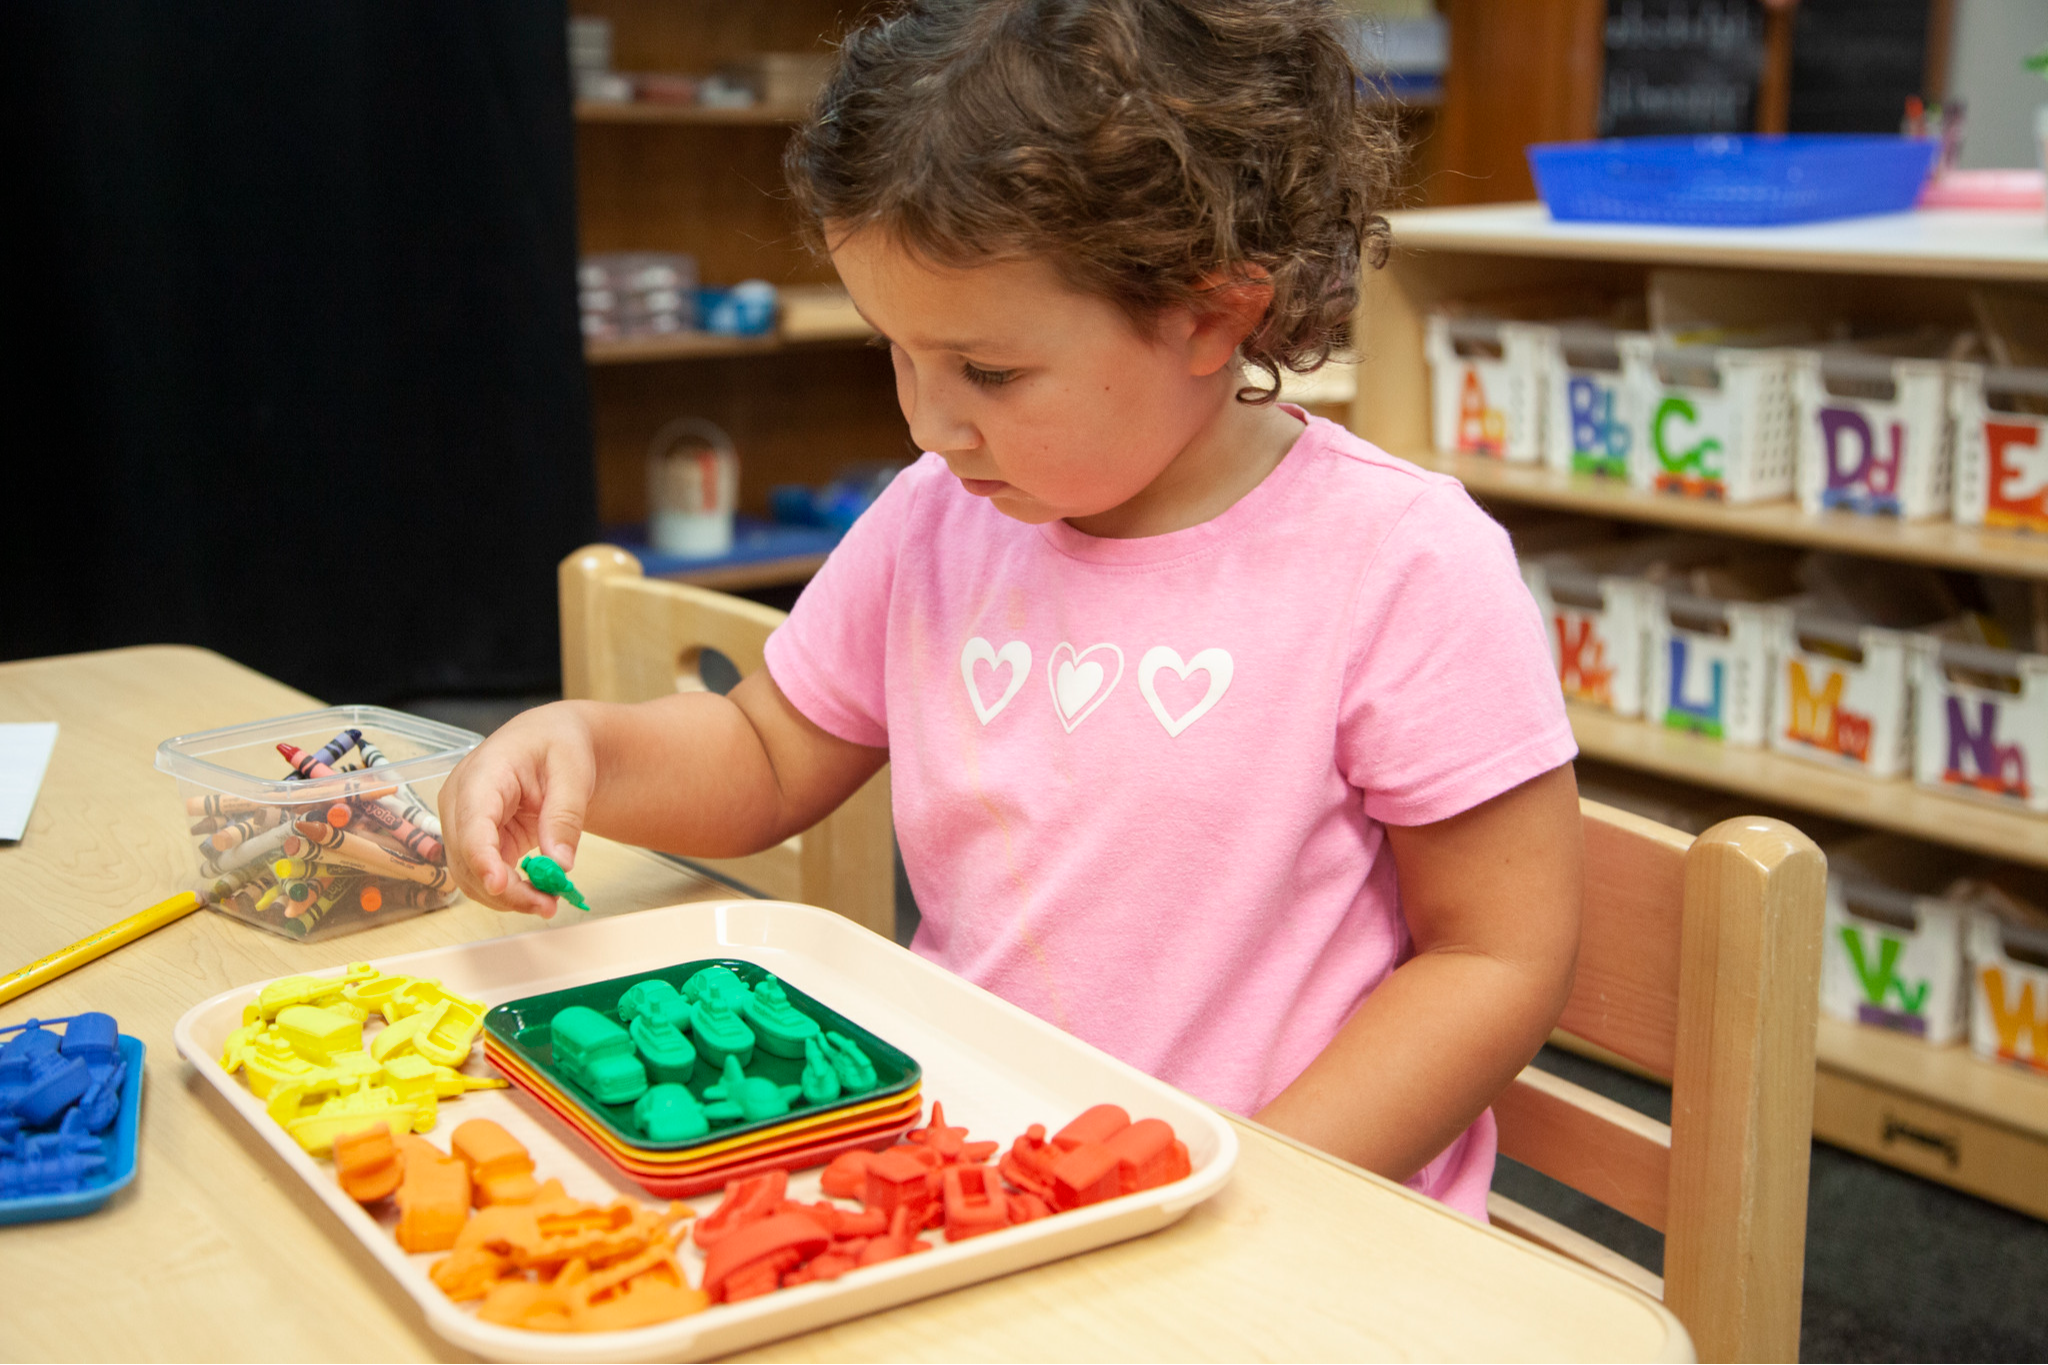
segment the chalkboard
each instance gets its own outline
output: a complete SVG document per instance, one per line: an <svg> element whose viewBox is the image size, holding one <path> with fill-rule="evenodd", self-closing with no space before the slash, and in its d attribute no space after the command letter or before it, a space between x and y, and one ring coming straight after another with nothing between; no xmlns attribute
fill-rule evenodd
<svg viewBox="0 0 2048 1365"><path fill-rule="evenodd" d="M1929 0L1801 0L1795 11L1788 129L1795 132L1897 132L1907 96L1923 94L1929 21Z"/></svg>
<svg viewBox="0 0 2048 1365"><path fill-rule="evenodd" d="M1757 93L1764 62L1765 18L1759 0L1608 0L1605 36L1605 68L1599 122L1601 136L1743 132L1754 130Z"/></svg>

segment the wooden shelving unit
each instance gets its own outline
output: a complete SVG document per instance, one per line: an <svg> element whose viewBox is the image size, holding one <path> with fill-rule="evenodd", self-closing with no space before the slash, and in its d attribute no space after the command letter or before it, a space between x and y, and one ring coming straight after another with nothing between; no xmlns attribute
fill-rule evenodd
<svg viewBox="0 0 2048 1365"><path fill-rule="evenodd" d="M804 251L780 162L799 109L785 105L726 110L674 105L582 103L575 106L580 250L584 253L647 250L689 253L707 286L762 278L783 293L783 323L774 337L738 338L694 334L587 343L601 522L609 526L645 522L646 450L657 430L677 416L705 417L729 433L741 458L740 510L764 517L769 487L781 483L826 483L849 464L911 458L887 357L854 344L869 332L845 304L830 264ZM830 0L785 0L754 6L677 5L673 0L572 0L572 13L610 21L614 66L624 71L709 71L765 53L824 51L852 14ZM815 555L713 571L712 585L736 590L801 580L817 568Z"/></svg>
<svg viewBox="0 0 2048 1365"><path fill-rule="evenodd" d="M1960 526L1802 513L1795 504L1734 507L1637 492L1626 485L1486 459L1430 454L1429 379L1422 343L1424 318L1441 303L1503 295L1643 292L1653 272L1671 272L1694 295L1728 281L1736 293L1875 327L1971 321L1971 289L2048 283L2048 227L2035 212L1928 212L1773 229L1715 230L1653 226L1553 223L1539 204L1414 211L1393 216L1396 255L1387 270L1367 283L1352 426L1384 448L1455 476L1483 500L2034 581L2048 579L2048 539ZM1910 1037L1824 1020L1819 1034L1815 1134L1824 1140L2048 1219L2048 1078L1984 1061L1961 1047L1932 1048ZM2028 865L2048 868L2048 819L1898 781L1875 782L1777 753L1733 747L1573 705L1570 716L1583 754L1627 768Z"/></svg>
<svg viewBox="0 0 2048 1365"><path fill-rule="evenodd" d="M2034 579L2048 578L2048 537L2019 532L1966 526L1947 521L1908 522L1839 512L1805 513L1793 502L1735 506L1639 491L1618 480L1558 473L1542 466L1513 465L1482 456L1439 454L1423 447L1399 452L1415 463L1456 476L1478 497L1730 537L1806 547L1943 568Z"/></svg>
<svg viewBox="0 0 2048 1365"><path fill-rule="evenodd" d="M1765 749L1742 748L1616 716L1595 707L1567 704L1575 735L1585 756L1644 771L2015 862L2048 868L2048 820L1998 805L1921 788L1904 779L1877 781Z"/></svg>

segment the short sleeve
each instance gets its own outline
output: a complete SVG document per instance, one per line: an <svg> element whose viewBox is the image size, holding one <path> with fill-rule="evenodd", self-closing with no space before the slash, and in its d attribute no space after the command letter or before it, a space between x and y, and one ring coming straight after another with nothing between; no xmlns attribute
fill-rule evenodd
<svg viewBox="0 0 2048 1365"><path fill-rule="evenodd" d="M874 747L888 746L885 665L890 600L898 557L914 502L918 469L898 475L874 504L858 519L801 594L788 619L773 632L765 647L766 666L774 682L803 715L830 733L849 742Z"/></svg>
<svg viewBox="0 0 2048 1365"><path fill-rule="evenodd" d="M1420 825L1452 817L1572 759L1576 751L1537 607L1520 578L1507 536L1459 487L1445 483L1416 497L1367 567L1352 608L1353 652L1340 705L1338 755L1350 783L1362 791L1366 815L1387 825Z"/></svg>

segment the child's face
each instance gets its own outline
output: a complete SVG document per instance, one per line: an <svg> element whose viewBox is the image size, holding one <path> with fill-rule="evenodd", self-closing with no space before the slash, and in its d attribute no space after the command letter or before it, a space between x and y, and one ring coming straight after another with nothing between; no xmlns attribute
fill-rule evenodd
<svg viewBox="0 0 2048 1365"><path fill-rule="evenodd" d="M1088 517L1119 507L1147 489L1208 424L1236 386L1236 375L1223 373L1237 340L1185 310L1168 310L1149 339L1111 301L1072 290L1049 263L1035 260L950 268L926 264L880 231L865 230L839 240L831 256L857 307L889 343L901 406L918 446L939 454L969 493L988 498L1004 514L1026 523Z"/></svg>

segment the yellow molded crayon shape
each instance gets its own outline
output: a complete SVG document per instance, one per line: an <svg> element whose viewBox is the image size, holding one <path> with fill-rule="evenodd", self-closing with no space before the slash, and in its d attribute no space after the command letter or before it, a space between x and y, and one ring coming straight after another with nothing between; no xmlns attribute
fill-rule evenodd
<svg viewBox="0 0 2048 1365"><path fill-rule="evenodd" d="M280 1010L276 1017L277 1026L284 1039L302 1056L318 1064L331 1065L337 1053L362 1050L362 1021L335 1010L306 1005L293 1005Z"/></svg>
<svg viewBox="0 0 2048 1365"><path fill-rule="evenodd" d="M390 998L411 984L415 979L405 975L379 972L365 964L351 964L351 972L358 966L367 969L367 974L351 981L343 992L344 998L367 1011L383 1011Z"/></svg>
<svg viewBox="0 0 2048 1365"><path fill-rule="evenodd" d="M482 1028L486 1006L451 995L434 1010L434 1018L413 1036L413 1048L424 1057L443 1066L458 1067L465 1063Z"/></svg>
<svg viewBox="0 0 2048 1365"><path fill-rule="evenodd" d="M374 1036L370 1041L369 1048L372 1057L381 1062L407 1051L416 1051L419 1036L436 1024L449 1007L445 1000L425 1011L407 1013Z"/></svg>
<svg viewBox="0 0 2048 1365"><path fill-rule="evenodd" d="M280 978L264 986L257 999L257 1005L264 1020L274 1020L282 1010L294 1006L312 1004L331 988L338 990L340 986L331 980L305 975Z"/></svg>
<svg viewBox="0 0 2048 1365"><path fill-rule="evenodd" d="M468 1076L456 1070L433 1063L415 1054L406 1053L391 1058L384 1063L379 1072L382 1082L397 1091L401 1097L408 1100L423 1096L451 1099L475 1089L504 1088L509 1083L498 1078Z"/></svg>

